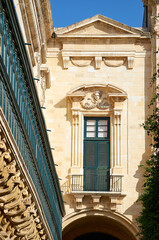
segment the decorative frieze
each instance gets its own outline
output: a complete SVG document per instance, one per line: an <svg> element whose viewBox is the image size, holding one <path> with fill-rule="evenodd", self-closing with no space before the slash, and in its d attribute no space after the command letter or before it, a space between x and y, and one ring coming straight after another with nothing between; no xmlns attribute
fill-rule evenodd
<svg viewBox="0 0 159 240"><path fill-rule="evenodd" d="M122 58L118 57L120 58L103 58L104 64L109 67L119 67L125 64L126 58Z"/></svg>
<svg viewBox="0 0 159 240"><path fill-rule="evenodd" d="M134 65L135 52L110 52L98 52L100 51L96 52L90 51L91 52L81 51L63 51L65 50L62 51L63 67L64 69L68 69L70 60L72 63L72 64L78 67L84 67L89 66L93 61L94 63L94 68L97 69L101 69L102 65L102 61L108 67L119 67L125 64L126 60L127 62L127 68L129 69L133 69Z"/></svg>
<svg viewBox="0 0 159 240"><path fill-rule="evenodd" d="M70 59L73 65L79 67L85 67L91 65L91 63L93 59L91 58L89 59L85 58L87 59L75 58L71 57Z"/></svg>

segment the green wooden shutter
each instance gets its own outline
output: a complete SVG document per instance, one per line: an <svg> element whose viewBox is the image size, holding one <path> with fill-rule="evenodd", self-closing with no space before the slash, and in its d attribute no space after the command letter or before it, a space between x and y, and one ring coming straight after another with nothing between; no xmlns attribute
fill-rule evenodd
<svg viewBox="0 0 159 240"><path fill-rule="evenodd" d="M96 143L93 141L85 141L84 144L84 154L85 158L84 165L84 189L87 191L93 191L95 187L95 183L96 179L95 178L96 160Z"/></svg>
<svg viewBox="0 0 159 240"><path fill-rule="evenodd" d="M96 175L97 175L96 179L97 183L97 190L100 191L108 191L109 189L109 181L110 177L109 170L110 166L109 165L109 141L100 141L96 144L98 144L97 155L98 161Z"/></svg>
<svg viewBox="0 0 159 240"><path fill-rule="evenodd" d="M94 169L85 168L84 183L84 190L87 191L93 191L95 190L96 182L96 170Z"/></svg>
<svg viewBox="0 0 159 240"><path fill-rule="evenodd" d="M84 165L86 167L95 167L96 165L96 146L95 148L96 143L93 141L85 141L84 144L84 154L85 158Z"/></svg>

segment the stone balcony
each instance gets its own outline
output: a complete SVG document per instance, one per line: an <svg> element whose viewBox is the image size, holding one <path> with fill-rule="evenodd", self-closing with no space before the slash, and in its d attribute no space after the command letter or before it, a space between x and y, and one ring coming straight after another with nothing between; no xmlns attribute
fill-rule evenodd
<svg viewBox="0 0 159 240"><path fill-rule="evenodd" d="M100 178L100 181L91 179L91 182L87 183L84 179L84 175L71 175L69 181L64 185L62 187L64 194L69 195L73 197L73 201L77 210L79 210L87 208L99 209L100 208L106 208L115 211L119 209L122 204L122 200L127 195L123 192L122 185L122 180L123 176L121 175L109 175L111 176L107 179L103 178Z"/></svg>

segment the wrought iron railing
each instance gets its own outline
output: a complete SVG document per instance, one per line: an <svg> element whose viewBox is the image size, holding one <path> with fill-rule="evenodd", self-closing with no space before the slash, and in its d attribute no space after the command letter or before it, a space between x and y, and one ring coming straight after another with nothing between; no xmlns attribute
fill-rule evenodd
<svg viewBox="0 0 159 240"><path fill-rule="evenodd" d="M71 191L94 191L113 192L122 192L122 176L120 175L110 175L109 179L103 175L104 176L96 176L98 175L84 177L83 175L72 175L71 177L71 181L70 185ZM90 182L87 181L87 179L90 179ZM95 179L96 181L92 180Z"/></svg>

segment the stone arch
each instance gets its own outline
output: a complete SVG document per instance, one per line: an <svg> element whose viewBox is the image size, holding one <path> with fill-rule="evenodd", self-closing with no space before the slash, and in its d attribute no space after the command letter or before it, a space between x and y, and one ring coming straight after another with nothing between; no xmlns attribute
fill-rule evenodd
<svg viewBox="0 0 159 240"><path fill-rule="evenodd" d="M124 95L127 96L127 93L125 91L118 87L111 84L106 84L100 83L98 84L84 84L77 87L73 89L67 94L68 96L77 92L83 89L84 91L84 89L95 88L107 88L110 92L119 93Z"/></svg>
<svg viewBox="0 0 159 240"><path fill-rule="evenodd" d="M73 240L78 237L85 234L93 232L99 232L120 240L137 240L138 238L137 236L138 230L134 223L133 223L127 218L123 215L116 212L111 211L107 210L86 210L78 212L66 216L63 221L63 240Z"/></svg>

